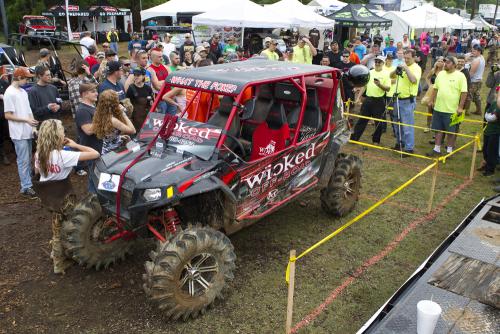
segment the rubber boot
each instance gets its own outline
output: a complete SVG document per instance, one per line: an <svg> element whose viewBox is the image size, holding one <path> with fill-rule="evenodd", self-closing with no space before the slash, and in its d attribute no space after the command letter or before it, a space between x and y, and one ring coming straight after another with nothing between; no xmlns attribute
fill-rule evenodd
<svg viewBox="0 0 500 334"><path fill-rule="evenodd" d="M62 215L59 213L55 213L53 219L52 227L53 237L50 243L51 243L52 249L50 257L52 258L53 262L54 270L53 268L55 274L64 274L66 269L71 266L73 262L65 258L63 247L62 247L60 235L61 231Z"/></svg>

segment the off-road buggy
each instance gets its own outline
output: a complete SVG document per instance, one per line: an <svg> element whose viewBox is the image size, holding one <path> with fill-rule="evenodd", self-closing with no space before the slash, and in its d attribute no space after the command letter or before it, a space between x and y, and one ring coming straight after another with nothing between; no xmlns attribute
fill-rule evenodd
<svg viewBox="0 0 500 334"><path fill-rule="evenodd" d="M82 47L87 48L86 46L78 43L69 41L54 37L33 35L29 36L22 34L10 34L8 41L17 51L18 61L20 66L30 67L34 71L35 66L31 66L27 64L23 45L26 45L26 40L28 37L33 40L45 41L43 42L47 44L48 49L53 52L49 58L49 67L52 77L56 77L66 82L71 78L74 72L77 60L82 59L80 51ZM60 60L58 51L62 46L71 46L75 52L73 58L66 68L64 68ZM64 101L69 100L69 95L68 86L57 82L53 84L58 88L60 96Z"/></svg>
<svg viewBox="0 0 500 334"><path fill-rule="evenodd" d="M261 219L311 190L320 189L321 206L329 215L342 216L349 212L357 203L361 178L361 162L357 157L338 153L350 136L347 121L343 119L338 70L327 67L267 61L258 59L175 72L169 75L161 92L152 106L153 111L168 87L183 87L192 97L188 102L189 118L150 113L137 137L123 149L103 155L91 171L93 183L98 187L97 195L90 195L75 207L73 215L63 226L65 246L69 255L80 264L90 267L106 267L130 251L132 238L154 236L159 240L157 250L151 253L151 260L145 263L144 290L168 317L185 319L198 316L220 295L228 280L232 279L236 258L228 235ZM212 113L203 109L203 101L210 105L220 97L220 106Z"/></svg>

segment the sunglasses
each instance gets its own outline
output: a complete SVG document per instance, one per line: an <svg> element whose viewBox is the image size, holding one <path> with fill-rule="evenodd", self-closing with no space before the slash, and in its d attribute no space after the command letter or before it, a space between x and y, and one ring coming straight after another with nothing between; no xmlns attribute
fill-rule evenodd
<svg viewBox="0 0 500 334"><path fill-rule="evenodd" d="M131 64L129 63L124 63L123 66L131 66Z"/></svg>
<svg viewBox="0 0 500 334"><path fill-rule="evenodd" d="M343 58L349 58L349 55L342 55Z"/></svg>

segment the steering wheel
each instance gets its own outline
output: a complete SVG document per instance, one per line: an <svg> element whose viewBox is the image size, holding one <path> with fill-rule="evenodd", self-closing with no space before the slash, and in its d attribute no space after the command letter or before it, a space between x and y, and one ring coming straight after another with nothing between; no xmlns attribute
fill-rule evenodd
<svg viewBox="0 0 500 334"><path fill-rule="evenodd" d="M231 139L236 143L242 154L242 157L240 158L244 158L247 154L247 153L242 143L235 136L226 133L226 137ZM229 148L226 144L225 146Z"/></svg>

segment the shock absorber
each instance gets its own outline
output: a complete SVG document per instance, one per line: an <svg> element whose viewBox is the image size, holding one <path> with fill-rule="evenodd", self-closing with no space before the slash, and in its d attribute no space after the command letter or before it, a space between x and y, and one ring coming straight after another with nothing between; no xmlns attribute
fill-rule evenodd
<svg viewBox="0 0 500 334"><path fill-rule="evenodd" d="M166 231L170 232L172 234L176 234L177 230L177 226L175 226L180 224L180 220L177 213L175 209L171 208L167 208L169 209L164 210L164 224Z"/></svg>

